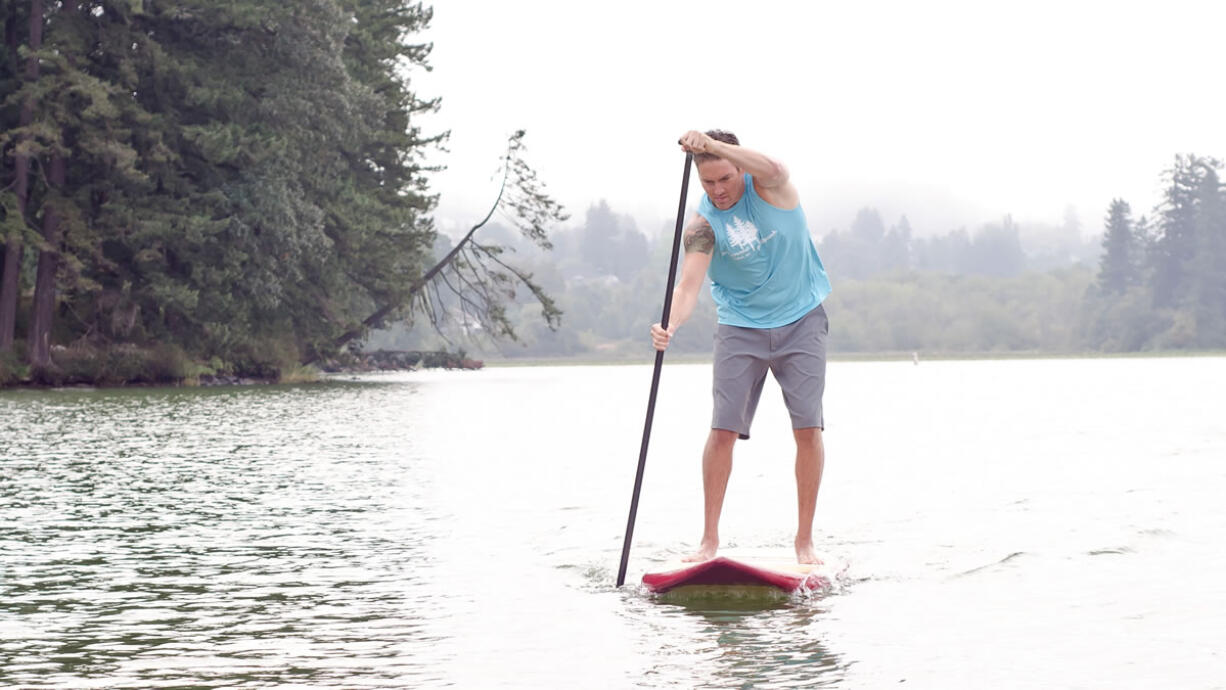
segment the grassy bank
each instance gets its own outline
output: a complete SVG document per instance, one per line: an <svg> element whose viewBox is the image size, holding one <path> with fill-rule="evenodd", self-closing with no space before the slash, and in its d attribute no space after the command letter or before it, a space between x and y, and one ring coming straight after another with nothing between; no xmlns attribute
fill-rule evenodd
<svg viewBox="0 0 1226 690"><path fill-rule="evenodd" d="M50 367L31 367L11 352L0 353L0 387L52 387L75 386L109 387L155 385L165 386L238 385L269 383L307 383L320 381L324 373L359 373L379 371L415 370L420 368L481 369L484 363L466 356L464 352L428 351L407 351L343 352L314 366L300 364L298 349L275 343L271 346L244 349L235 355L235 361L225 361L217 357L201 362L172 344L143 347L132 344L121 344L102 347L87 345L52 348Z"/></svg>
<svg viewBox="0 0 1226 690"><path fill-rule="evenodd" d="M172 345L139 346L132 344L116 344L103 347L83 344L70 347L57 346L52 348L50 365L38 367L25 364L11 352L0 354L0 387L52 387L75 386L109 387L154 385L183 386L263 383L292 383L319 380L319 369L299 365L292 353L271 353L266 357L245 357L237 362L226 362L216 358L203 362L194 359L179 347Z"/></svg>

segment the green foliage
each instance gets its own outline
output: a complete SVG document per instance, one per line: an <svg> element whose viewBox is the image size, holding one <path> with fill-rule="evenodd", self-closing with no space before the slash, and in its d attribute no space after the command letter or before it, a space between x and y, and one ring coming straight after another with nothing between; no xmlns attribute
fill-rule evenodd
<svg viewBox="0 0 1226 690"><path fill-rule="evenodd" d="M834 231L824 237L819 247L823 260L829 264L842 266L846 277L854 279L863 279L885 271L884 258L891 252L896 253L894 237L888 243L884 222L876 209L864 208L859 210L848 232ZM906 269L906 263L891 268Z"/></svg>
<svg viewBox="0 0 1226 690"><path fill-rule="evenodd" d="M19 78L29 3L4 2L0 20L6 26L6 46L0 57L0 139L7 178L16 145L38 161L59 154L68 159L68 184L60 197L36 178L25 218L34 220L54 203L63 218L56 337L60 343L82 340L102 352L124 343L170 342L200 361L215 357L238 369L284 371L283 353L331 352L335 339L381 303L405 302L425 269L434 235L423 153L444 138L422 134L420 116L437 108L438 101L420 99L408 85L415 72L428 68L429 44L412 40L429 22L432 10L403 0L311 0L291 3L140 0L47 3L40 78L24 82ZM24 282L39 250L48 250L14 212L13 193L5 191L0 216L4 230L27 233ZM22 128L16 119L23 104L35 104L33 122ZM126 371L122 357L99 370Z"/></svg>
<svg viewBox="0 0 1226 690"><path fill-rule="evenodd" d="M1019 228L1009 215L998 224L987 224L975 235L970 246L969 257L969 264L966 268L969 273L992 276L1005 277L1017 276L1024 268L1025 259L1020 242Z"/></svg>
<svg viewBox="0 0 1226 690"><path fill-rule="evenodd" d="M1105 294L1121 294L1130 288L1141 284L1141 248L1131 215L1131 209L1127 202L1116 198L1109 207L1105 232L1102 245L1103 249L1099 273L1099 287Z"/></svg>
<svg viewBox="0 0 1226 690"><path fill-rule="evenodd" d="M620 216L612 212L606 202L602 200L588 209L584 224L578 233L582 260L590 267L593 276L612 275L622 281L630 280L639 272L647 258L648 250L647 239L637 228L633 219L628 216Z"/></svg>
<svg viewBox="0 0 1226 690"><path fill-rule="evenodd" d="M52 351L52 365L34 371L31 378L37 383L56 386L78 384L105 386L129 384L178 384L197 375L197 367L183 350L173 345L161 345L150 348L142 348L129 344L125 344L101 348L82 343L69 348L57 348Z"/></svg>
<svg viewBox="0 0 1226 690"><path fill-rule="evenodd" d="M321 372L318 368L312 365L303 365L296 363L292 367L280 371L277 382L287 384L293 384L310 383L319 381Z"/></svg>
<svg viewBox="0 0 1226 690"><path fill-rule="evenodd" d="M831 231L817 245L824 263L842 279L862 280L912 270L965 274L977 274L1007 277L1016 275L1027 269L1027 258L1021 246L1018 227L1008 215L999 223L988 223L972 235L962 228L946 235L928 238L913 238L910 224L905 216L887 230L879 213L874 208L862 208L857 214L848 231Z"/></svg>
<svg viewBox="0 0 1226 690"><path fill-rule="evenodd" d="M35 374L64 381L188 381L206 370L272 378L310 377L297 362L336 353L345 343L392 319L429 320L448 338L474 333L515 342L506 351L525 354L649 354L645 334L659 313L669 243L648 241L628 219L599 203L574 233L554 235L551 226L567 217L525 161L523 131L511 134L503 160L504 186L488 214L467 236L438 243L424 153L447 137L423 132L420 118L440 105L414 92L409 81L428 66L431 45L418 39L433 13L420 3L401 0L306 0L281 4L248 0L69 0L44 3L44 43L35 50L28 35L30 3L0 0L5 37L0 66L0 241L25 245L7 278L27 296L41 252L56 252L59 263L53 343L75 343ZM1131 221L1126 205L1110 211L1102 271L1045 269L1068 263L1027 254L1013 219L938 236L914 237L905 217L889 228L874 209L862 209L847 229L828 234L818 247L836 287L830 303L833 348L851 351L928 349L957 350L1108 349L1222 347L1226 342L1226 210L1217 160L1185 155L1165 174L1166 194L1152 221ZM677 351L708 351L715 310L707 297L673 344ZM34 160L24 215L18 208L14 178L18 153ZM12 354L0 362L0 382L27 375ZM56 159L67 161L67 184L48 183ZM19 338L32 320L23 300L14 313ZM51 211L61 219L58 236L37 232ZM22 77L32 57L40 69L36 80ZM487 225L497 211L510 225ZM557 240L557 258L543 258Z"/></svg>
<svg viewBox="0 0 1226 690"><path fill-rule="evenodd" d="M1131 287L1122 292L1105 293L1098 290L1089 290L1082 310L1083 336L1086 347L1091 350L1109 352L1133 352L1158 349L1160 343L1166 345L1170 342L1161 335L1171 325L1172 315L1153 309L1151 292L1146 287Z"/></svg>
<svg viewBox="0 0 1226 690"><path fill-rule="evenodd" d="M283 376L300 373L301 353L293 339L285 336L268 336L244 340L233 345L229 350L229 361L225 369L225 373L243 377L250 377L269 380L281 380Z"/></svg>
<svg viewBox="0 0 1226 690"><path fill-rule="evenodd" d="M1196 346L1202 348L1213 347L1226 342L1226 191L1221 183L1216 168L1210 167L1204 171L1197 194L1197 210L1195 227L1196 253L1188 265L1189 303L1197 323Z"/></svg>
<svg viewBox="0 0 1226 690"><path fill-rule="evenodd" d="M0 351L0 387L13 385L27 379L29 375L28 367L21 360L14 350L5 349Z"/></svg>
<svg viewBox="0 0 1226 690"><path fill-rule="evenodd" d="M1073 351L1079 348L1078 330L1080 297L1093 277L1086 269L1070 269L1044 274L1028 274L1006 279L983 276L953 276L934 274L910 274L887 280L840 281L826 304L831 321L830 346L831 352L859 352L906 351L943 352Z"/></svg>
<svg viewBox="0 0 1226 690"><path fill-rule="evenodd" d="M1203 235L1205 228L1198 228L1198 218L1201 213L1201 198L1209 176L1216 178L1216 170L1221 168L1221 163L1213 159L1189 155L1177 155L1172 167L1164 173L1167 183L1162 204L1158 207L1158 233L1149 255L1155 306L1160 307L1175 307L1186 301L1192 288L1191 265L1198 248L1198 235Z"/></svg>
<svg viewBox="0 0 1226 690"><path fill-rule="evenodd" d="M1149 349L1206 349L1226 347L1226 251L1226 194L1218 173L1220 161L1189 155L1176 157L1175 165L1165 173L1167 184L1157 217L1156 231L1151 238L1150 224L1144 217L1133 226L1127 203L1115 199L1108 211L1097 287L1086 295L1085 330L1089 347L1117 351Z"/></svg>
<svg viewBox="0 0 1226 690"><path fill-rule="evenodd" d="M913 238L905 217L889 229L870 208L857 214L852 231L829 234L819 249L835 287L826 305L832 321L830 346L833 353L920 352L925 353L1131 351L1226 347L1226 228L1222 186L1212 167L1199 172L1194 231L1200 249L1183 270L1191 299L1176 307L1154 307L1151 256L1161 236L1144 216L1133 221L1127 203L1117 199L1108 211L1099 272L1075 260L1082 256L1075 221L1067 219L1045 246L1034 247L1041 270L1029 269L1033 257L1022 248L1020 227L1008 217L970 233L960 229L943 236ZM619 251L610 219L618 215L604 204L593 207L579 228L556 235L554 256L527 263L569 316L566 328L553 332L528 326L526 303L507 317L521 326L523 345L498 348L504 356L648 357L651 353L645 334L658 317L670 244L664 236L652 244L642 268L627 279L592 266L603 236L608 251ZM714 304L704 289L695 315L677 335L671 353L710 353L715 320ZM901 270L902 256L923 270ZM1062 255L1061 268L1050 268L1056 254ZM873 265L859 257L876 254ZM391 348L394 338L381 342Z"/></svg>

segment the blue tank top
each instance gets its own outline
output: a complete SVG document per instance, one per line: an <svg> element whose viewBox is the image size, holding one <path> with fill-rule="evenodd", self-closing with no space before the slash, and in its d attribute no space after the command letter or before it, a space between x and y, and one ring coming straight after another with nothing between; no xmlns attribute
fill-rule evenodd
<svg viewBox="0 0 1226 690"><path fill-rule="evenodd" d="M727 211L717 209L704 193L697 210L710 224L714 232L716 243L708 270L719 323L747 328L776 328L796 321L815 308L829 295L831 288L827 275L809 233L805 216L801 206L786 211L773 206L761 198L754 188L752 175L744 174L745 192L737 203Z"/></svg>

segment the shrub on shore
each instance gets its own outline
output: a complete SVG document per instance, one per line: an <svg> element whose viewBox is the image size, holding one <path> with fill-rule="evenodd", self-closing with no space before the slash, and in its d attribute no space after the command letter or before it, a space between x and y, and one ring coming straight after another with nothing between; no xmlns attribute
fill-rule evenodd
<svg viewBox="0 0 1226 690"><path fill-rule="evenodd" d="M300 349L291 338L253 338L235 347L231 355L232 360L223 365L224 373L267 381L283 381L300 378L303 367Z"/></svg>
<svg viewBox="0 0 1226 690"><path fill-rule="evenodd" d="M173 345L157 345L146 349L132 344L122 344L105 347L80 344L69 347L53 348L51 366L34 368L30 373L30 381L35 384L56 386L81 384L103 386L112 386L128 384L180 384L200 376L201 367L193 362L183 350Z"/></svg>
<svg viewBox="0 0 1226 690"><path fill-rule="evenodd" d="M18 356L12 351L0 351L0 387L12 385L25 379L28 375L28 368L23 364Z"/></svg>
<svg viewBox="0 0 1226 690"><path fill-rule="evenodd" d="M345 352L343 357L325 361L321 368L300 364L300 350L291 340L266 339L249 342L237 348L229 361L215 356L201 363L175 344L161 344L145 347L129 343L102 345L80 342L68 347L52 347L51 364L45 367L29 367L12 351L0 352L0 387L29 385L54 387L77 385L108 387L131 385L211 385L269 383L306 383L319 381L321 372L397 370L424 368L480 369L484 362L467 358L464 352L400 351L378 351L370 353Z"/></svg>

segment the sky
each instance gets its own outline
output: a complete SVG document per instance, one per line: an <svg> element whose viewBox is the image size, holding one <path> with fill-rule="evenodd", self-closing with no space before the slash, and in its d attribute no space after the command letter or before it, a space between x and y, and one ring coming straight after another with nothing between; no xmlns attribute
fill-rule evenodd
<svg viewBox="0 0 1226 690"><path fill-rule="evenodd" d="M674 142L686 130L719 128L734 131L743 143L786 163L815 235L848 227L858 208L872 205L890 225L904 213L917 235L937 234L999 220L1007 213L1021 223L1060 225L1072 209L1087 235L1099 232L1110 200L1123 197L1138 215L1149 213L1161 197L1161 176L1179 152L1226 158L1226 3L1206 1L1120 2L952 2L653 1L437 0L431 27L416 38L434 43L430 70L410 75L419 97L441 97L440 111L420 120L427 133L450 130L447 150L432 154L429 162L446 167L431 178L440 229L451 233L480 219L496 194L495 171L509 133L526 128L527 159L578 225L589 206L604 199L615 212L632 215L647 235L672 232L685 156ZM694 207L702 191L693 177L687 202Z"/></svg>

